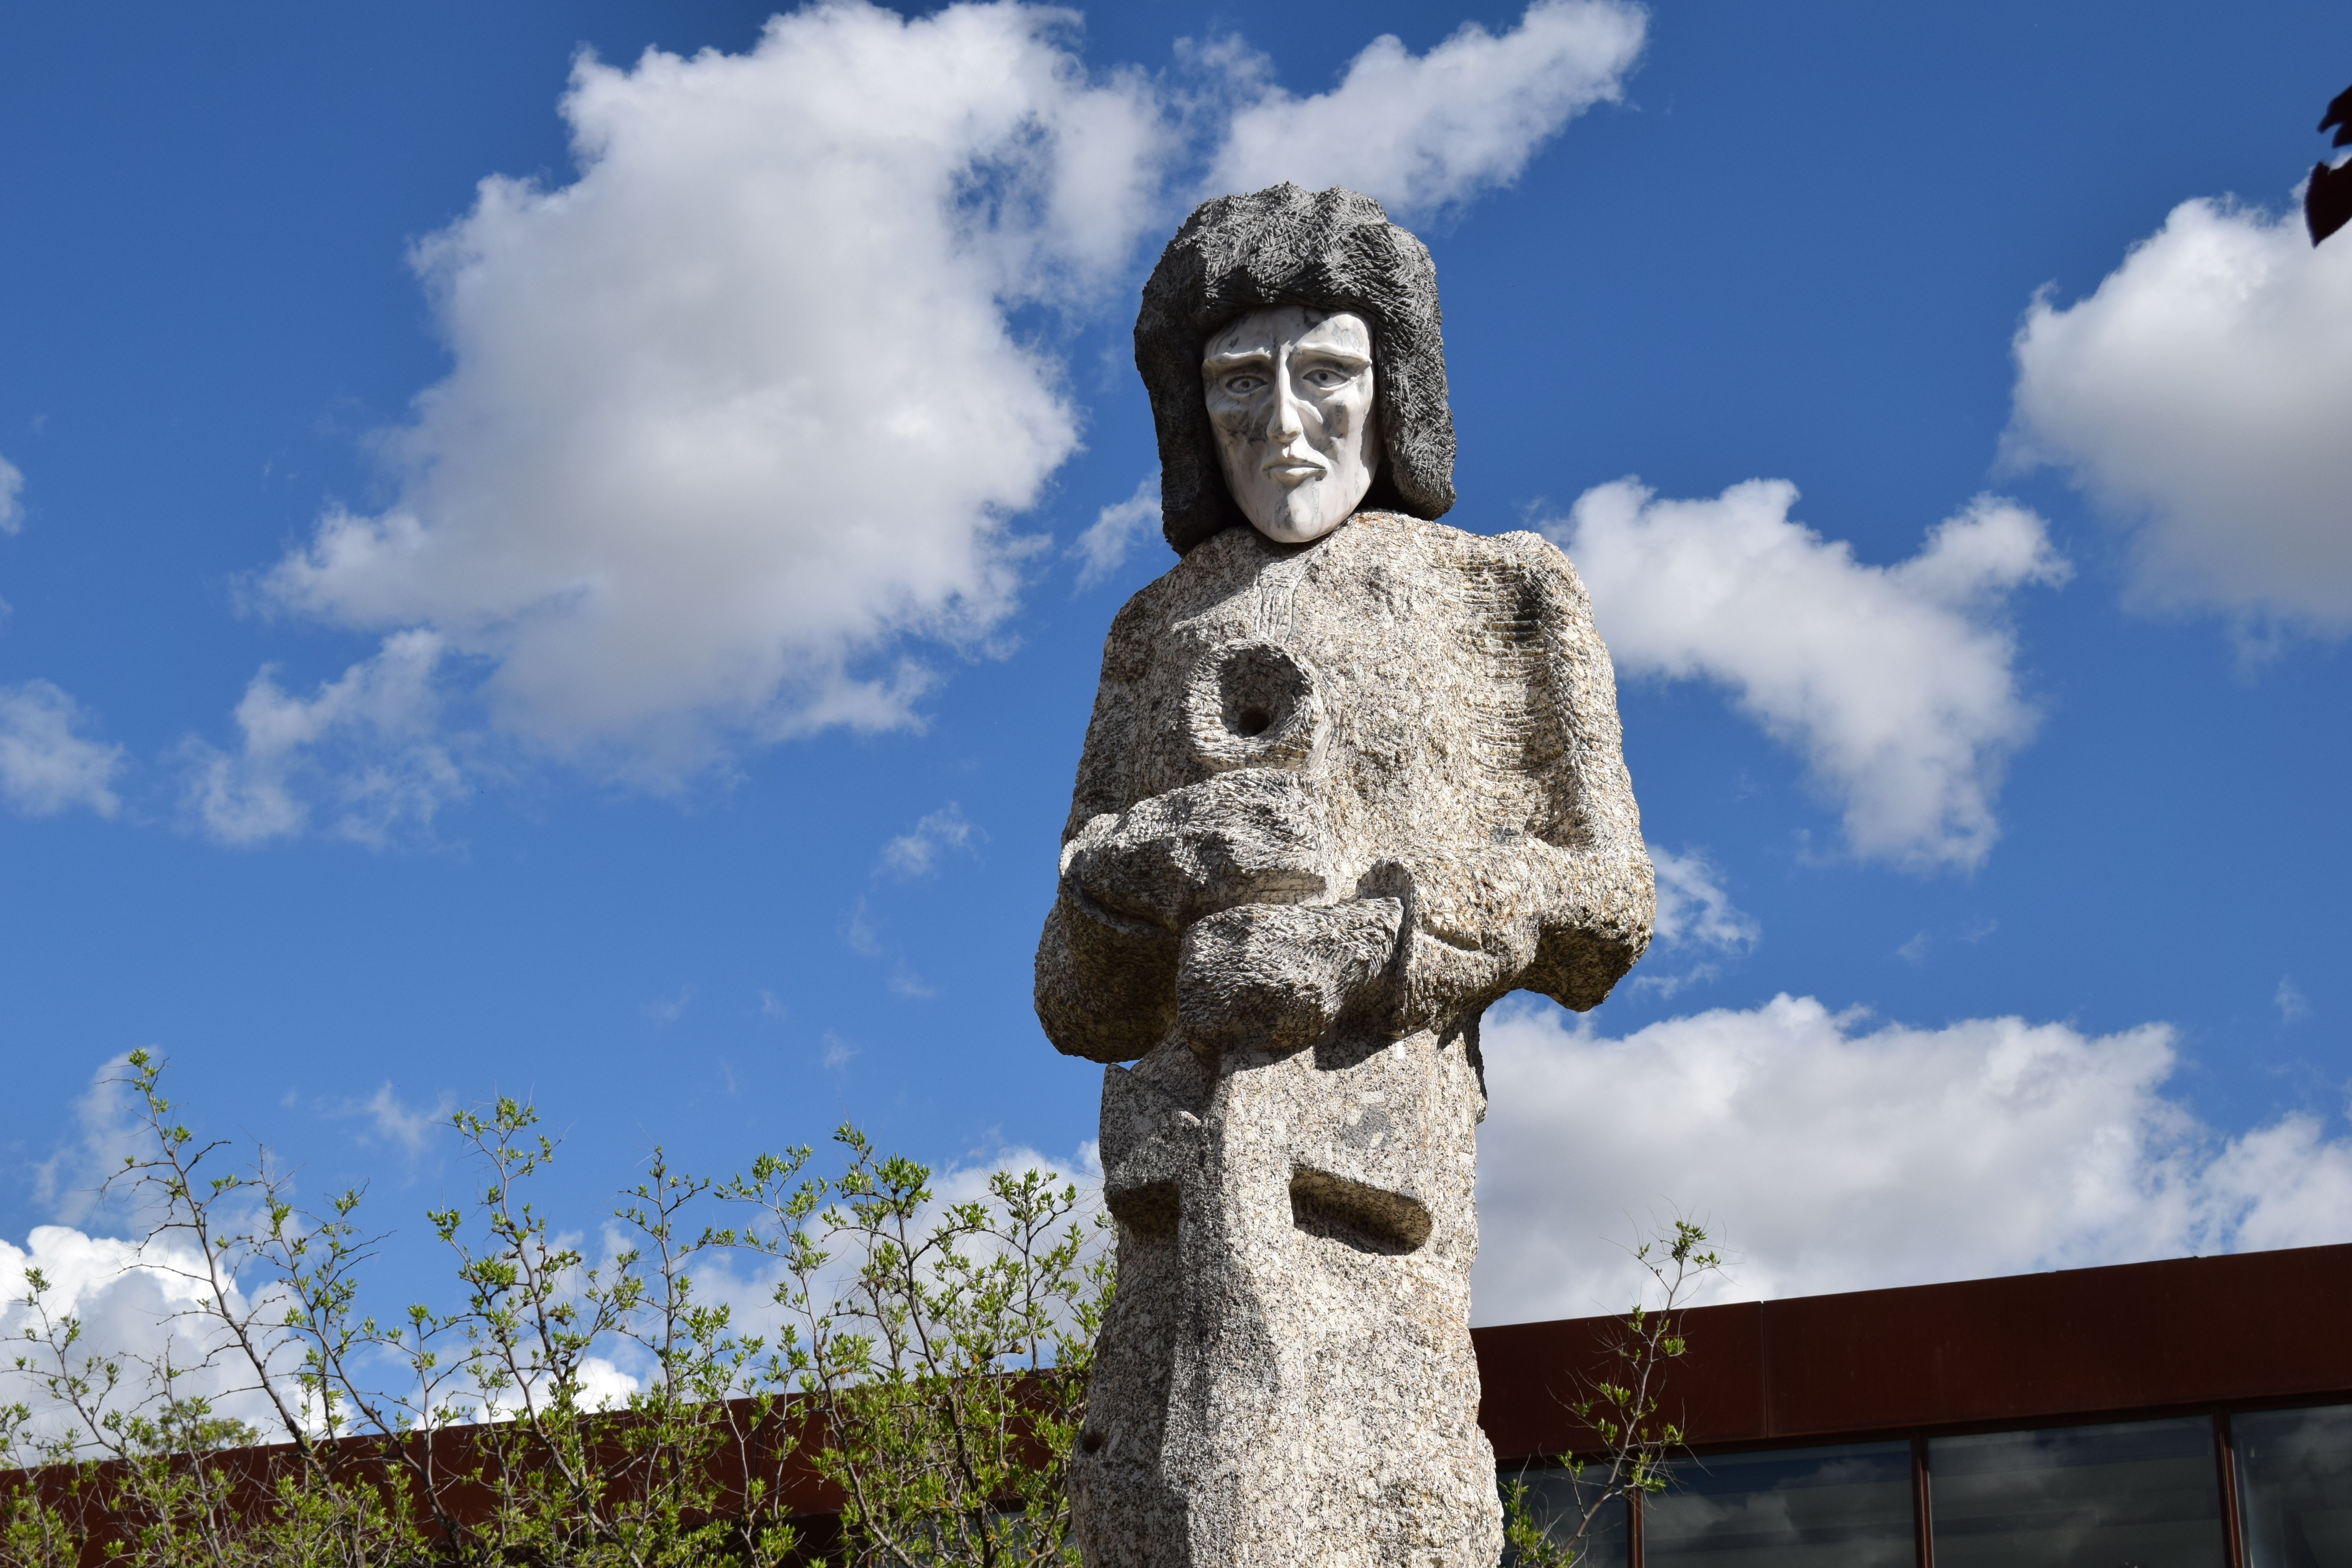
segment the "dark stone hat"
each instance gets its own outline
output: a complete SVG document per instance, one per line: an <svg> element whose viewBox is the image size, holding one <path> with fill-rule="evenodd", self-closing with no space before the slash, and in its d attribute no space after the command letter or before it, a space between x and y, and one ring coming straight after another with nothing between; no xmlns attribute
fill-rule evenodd
<svg viewBox="0 0 2352 1568"><path fill-rule="evenodd" d="M1378 420L1384 454L1364 505L1434 520L1452 507L1454 440L1448 400L1434 265L1426 247L1412 234L1390 222L1378 201L1341 188L1312 193L1286 183L1254 194L1219 197L1198 207L1171 242L1144 288L1135 334L1136 360L1152 405L1160 456L1163 532L1180 554L1227 527L1248 525L1223 482L1200 368L1204 344L1214 331L1255 309L1288 305L1360 315L1371 325Z"/></svg>

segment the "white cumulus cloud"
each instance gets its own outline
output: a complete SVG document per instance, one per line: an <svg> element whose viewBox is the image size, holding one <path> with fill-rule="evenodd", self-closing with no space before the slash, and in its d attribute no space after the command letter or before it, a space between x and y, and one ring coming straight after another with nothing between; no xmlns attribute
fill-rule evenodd
<svg viewBox="0 0 2352 1568"><path fill-rule="evenodd" d="M1617 100L1643 47L1646 18L1640 7L1612 0L1536 0L1515 27L1498 36L1468 22L1425 55L1415 58L1394 35L1380 37L1355 57L1332 89L1299 99L1276 88L1234 114L1228 137L1203 185L1210 194L1250 191L1287 179L1313 189L1339 184L1373 195L1396 215L1426 214L1516 179L1536 150L1578 114L1599 102Z"/></svg>
<svg viewBox="0 0 2352 1568"><path fill-rule="evenodd" d="M964 815L959 804L953 802L920 818L908 833L894 837L885 846L879 858L880 867L904 879L921 877L934 869L942 855L950 849L970 850L975 837L986 837Z"/></svg>
<svg viewBox="0 0 2352 1568"><path fill-rule="evenodd" d="M22 471L4 457L0 457L0 533L15 533L21 531L24 510L21 499L25 482Z"/></svg>
<svg viewBox="0 0 2352 1568"><path fill-rule="evenodd" d="M2011 461L2058 465L2132 531L2137 597L2149 605L2216 610L2250 624L2297 626L2334 637L2352 632L2352 443L2345 439L2347 408L2352 408L2352 245L2310 245L2300 218L2195 199L2182 204L2085 299L2062 308L2046 294L2034 300L2014 342L2017 373L2006 450Z"/></svg>
<svg viewBox="0 0 2352 1568"><path fill-rule="evenodd" d="M432 680L445 651L437 635L414 629L388 637L381 649L306 699L283 690L270 668L256 676L236 710L242 745L233 753L193 739L184 746L184 808L196 828L223 845L249 846L301 833L312 823L314 798L326 805L335 836L378 847L397 831L427 829L440 808L466 790L464 776L436 732L440 706Z"/></svg>
<svg viewBox="0 0 2352 1568"><path fill-rule="evenodd" d="M69 1406L50 1398L27 1372L58 1371L53 1357L25 1342L25 1334L46 1332L40 1310L26 1305L36 1269L48 1284L40 1300L51 1325L68 1316L78 1321L81 1338L68 1359L74 1368L93 1352L125 1358L125 1381L110 1407L126 1411L148 1401L152 1387L143 1369L168 1360L184 1373L178 1392L211 1398L216 1413L247 1420L268 1433L276 1428L271 1408L248 1364L230 1352L216 1321L203 1311L202 1258L192 1249L153 1241L141 1245L60 1226L33 1227L23 1247L0 1239L0 1334L13 1348L0 1369L0 1403L24 1402L32 1411L34 1433L40 1437L82 1436ZM228 1298L231 1310L243 1314L252 1303L233 1288ZM15 1366L20 1355L32 1363L25 1371Z"/></svg>
<svg viewBox="0 0 2352 1568"><path fill-rule="evenodd" d="M422 1151L430 1134L448 1126L457 1101L445 1091L428 1110L410 1105L396 1093L392 1082L386 1081L364 1102L353 1109L370 1118L378 1134L398 1143L413 1154Z"/></svg>
<svg viewBox="0 0 2352 1568"><path fill-rule="evenodd" d="M20 811L37 816L53 815L79 805L105 817L115 816L121 803L112 787L126 761L122 746L94 741L82 732L89 716L68 694L48 681L37 679L0 687L0 797Z"/></svg>
<svg viewBox="0 0 2352 1568"><path fill-rule="evenodd" d="M2316 1244L2352 1239L2352 1140L2301 1112L2234 1139L2218 1139L2163 1089L2177 1060L2170 1029L2154 1025L2105 1037L2012 1017L1971 1019L1934 1029L1883 1025L1785 994L1754 1009L1713 1011L1657 1023L1618 1040L1600 1037L1557 1010L1519 1007L1491 1018L1483 1037L1492 1106L1481 1137L1480 1203L1485 1233L1475 1284L1480 1321L1529 1321L1622 1309L1639 1281L1619 1245L1677 1211L1706 1222L1738 1259L1723 1295L1748 1299L1936 1281L2204 1252Z"/></svg>
<svg viewBox="0 0 2352 1568"><path fill-rule="evenodd" d="M1646 846L1655 870L1657 888L1655 935L1663 942L1689 942L1734 952L1753 946L1761 934L1759 922L1735 905L1714 867L1701 850L1673 851L1654 844Z"/></svg>
<svg viewBox="0 0 2352 1568"><path fill-rule="evenodd" d="M102 1212L139 1220L138 1189L119 1183L110 1190L105 1184L144 1148L142 1121L131 1089L127 1056L117 1056L100 1065L73 1107L72 1132L33 1171L35 1196L55 1218L69 1226L82 1226Z"/></svg>
<svg viewBox="0 0 2352 1568"><path fill-rule="evenodd" d="M1347 181L1413 212L1507 182L1574 113L1617 92L1642 44L1643 12L1615 0L1540 0L1502 36L1468 26L1419 58L1378 38L1328 93L1296 98L1238 41L1194 51L1210 88L1175 89L1132 68L1094 71L1080 58L1072 13L1013 4L958 5L911 19L856 0L824 0L772 20L747 53L646 54L627 67L583 57L562 101L577 171L568 182L486 178L470 212L413 252L454 366L379 443L394 497L382 510L328 510L309 538L255 580L256 604L361 633L433 639L426 685L487 718L478 738L659 791L726 769L743 750L832 725L874 730L919 724L937 649L991 650L1044 541L1021 527L1081 437L1061 331L1125 311L1148 239L1173 228L1199 168L1244 183ZM330 818L383 836L336 799L360 758L286 767L249 730L241 748L199 754L194 815L216 837L255 843ZM1076 543L1082 586L1100 581L1149 530L1142 492L1101 515ZM292 703L264 671L239 711L239 724ZM403 797L412 816L447 793L429 780ZM391 772L415 781L413 750Z"/></svg>
<svg viewBox="0 0 2352 1568"><path fill-rule="evenodd" d="M1843 806L1845 834L1855 853L1922 867L1979 865L1999 834L1993 804L2007 760L2032 731L2036 714L2017 690L2015 642L2001 616L2009 595L2023 584L2063 583L2068 573L2034 513L1995 497L1981 497L1930 531L1919 554L1889 568L1857 562L1846 542L1825 540L1788 515L1799 492L1785 480L1748 480L1711 500L1664 500L1631 479L1589 489L1548 533L1570 554L1593 596L1596 618L1620 670L1637 676L1707 679L1729 688L1743 710L1806 758L1817 784Z"/></svg>
<svg viewBox="0 0 2352 1568"><path fill-rule="evenodd" d="M1101 509L1095 522L1081 532L1067 552L1081 562L1076 585L1080 592L1097 585L1123 565L1136 545L1151 538L1160 519L1160 488L1158 469L1146 476L1129 498Z"/></svg>
<svg viewBox="0 0 2352 1568"><path fill-rule="evenodd" d="M772 18L750 53L646 54L629 69L583 58L562 105L581 173L566 185L488 178L470 214L415 252L456 365L388 444L402 480L398 501L380 514L333 513L263 584L276 604L352 627L423 626L491 667L485 693L498 724L560 753L599 752L656 784L704 766L730 734L769 738L829 723L901 725L922 678L885 655L902 634L973 639L1010 612L1024 544L1010 528L1078 439L1058 362L1015 338L1009 308L1083 299L1114 275L1153 216L1168 127L1139 76L1090 77L1072 49L1067 14L1004 5L953 6L919 20L845 0Z"/></svg>
<svg viewBox="0 0 2352 1568"><path fill-rule="evenodd" d="M1646 847L1656 873L1655 944L1648 960L1630 981L1629 993L1654 992L1662 999L1671 998L1686 987L1710 982L1721 973L1718 959L1743 954L1759 941L1762 929L1758 921L1734 903L1716 868L1702 850L1674 851L1652 843ZM1704 955L1678 969L1673 965L1691 959L1695 953Z"/></svg>

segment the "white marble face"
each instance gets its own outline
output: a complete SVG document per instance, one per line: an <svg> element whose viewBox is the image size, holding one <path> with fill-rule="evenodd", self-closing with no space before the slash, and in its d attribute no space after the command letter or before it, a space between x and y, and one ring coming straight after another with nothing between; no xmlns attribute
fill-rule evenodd
<svg viewBox="0 0 2352 1568"><path fill-rule="evenodd" d="M1303 543L1326 535L1353 514L1370 487L1381 454L1375 418L1371 330L1361 317L1292 306L1255 310L1213 335L1203 349L1204 397L1228 487L1244 513L1265 536L1285 543Z"/></svg>

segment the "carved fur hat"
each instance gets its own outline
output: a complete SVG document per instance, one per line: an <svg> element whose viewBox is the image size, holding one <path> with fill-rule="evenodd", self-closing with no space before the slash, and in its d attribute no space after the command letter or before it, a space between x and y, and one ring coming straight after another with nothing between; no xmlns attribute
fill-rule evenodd
<svg viewBox="0 0 2352 1568"><path fill-rule="evenodd" d="M1364 505L1434 520L1452 507L1454 447L1433 261L1424 245L1391 221L1375 199L1340 188L1311 193L1287 183L1252 194L1216 198L1197 208L1171 242L1145 287L1135 332L1136 360L1152 405L1160 457L1163 531L1180 554L1227 527L1248 525L1223 481L1200 374L1203 345L1213 331L1254 309L1288 305L1360 315L1371 325L1378 419L1384 452Z"/></svg>

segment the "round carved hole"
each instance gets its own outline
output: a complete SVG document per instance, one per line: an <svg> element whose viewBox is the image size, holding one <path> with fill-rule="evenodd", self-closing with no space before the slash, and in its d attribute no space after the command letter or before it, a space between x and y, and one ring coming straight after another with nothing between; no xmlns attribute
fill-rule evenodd
<svg viewBox="0 0 2352 1568"><path fill-rule="evenodd" d="M1213 770L1238 767L1299 767L1310 758L1325 726L1315 674L1297 658L1277 645L1260 640L1236 641L1207 649L1187 682L1186 721L1195 755Z"/></svg>
<svg viewBox="0 0 2352 1568"><path fill-rule="evenodd" d="M1080 1440L1080 1446L1085 1453L1091 1454L1098 1452L1103 1447L1104 1440L1100 1431L1089 1430L1084 1433Z"/></svg>
<svg viewBox="0 0 2352 1568"><path fill-rule="evenodd" d="M1263 643L1244 645L1229 651L1217 672L1223 727L1237 737L1253 741L1286 725L1307 691L1307 678L1292 658L1281 649Z"/></svg>

